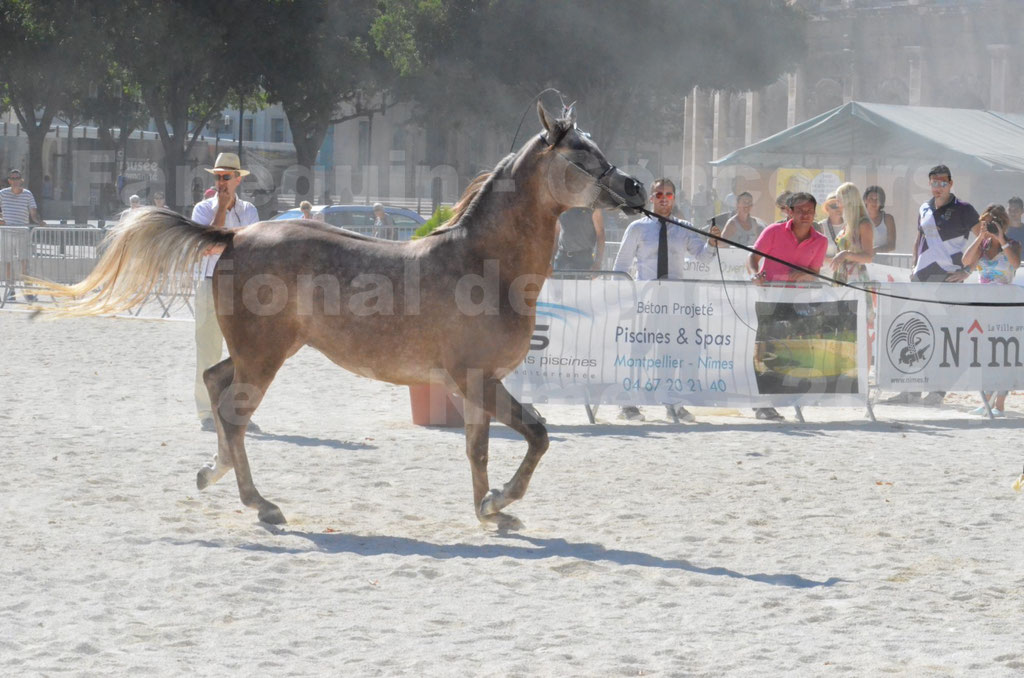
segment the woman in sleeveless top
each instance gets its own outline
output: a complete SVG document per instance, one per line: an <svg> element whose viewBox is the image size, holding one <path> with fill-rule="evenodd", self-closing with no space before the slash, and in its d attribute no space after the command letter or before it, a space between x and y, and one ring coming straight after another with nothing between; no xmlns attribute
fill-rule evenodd
<svg viewBox="0 0 1024 678"><path fill-rule="evenodd" d="M765 228L765 224L751 214L753 203L752 195L748 192L743 192L737 198L736 212L726 223L722 233L722 237L747 246L753 246L761 232ZM719 246L728 247L724 242Z"/></svg>
<svg viewBox="0 0 1024 678"><path fill-rule="evenodd" d="M1011 284L1021 261L1021 243L1007 237L1006 232L1009 225L1009 217L1002 205L992 204L987 207L979 222L972 230L975 239L964 253L962 261L964 268L969 270L974 269L980 271L980 283L985 284ZM1007 391L1001 391L994 394L988 392L983 396L989 401L994 416L1004 416ZM971 413L977 414L987 414L983 405Z"/></svg>
<svg viewBox="0 0 1024 678"><path fill-rule="evenodd" d="M874 238L874 253L894 251L896 238L894 218L884 211L886 196L884 191L881 187L873 185L864 190L863 199L867 212L873 228Z"/></svg>
<svg viewBox="0 0 1024 678"><path fill-rule="evenodd" d="M834 278L841 282L868 281L868 277L865 265L874 259L873 240L874 232L859 190L852 182L846 182L837 189L836 194L839 206L842 211L844 226L842 232L838 234L836 243L838 251L832 259L831 265L834 271Z"/></svg>

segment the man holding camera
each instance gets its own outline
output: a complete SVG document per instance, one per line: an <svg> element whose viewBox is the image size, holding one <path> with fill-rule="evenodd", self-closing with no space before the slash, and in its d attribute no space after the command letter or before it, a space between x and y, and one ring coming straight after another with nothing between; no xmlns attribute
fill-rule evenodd
<svg viewBox="0 0 1024 678"><path fill-rule="evenodd" d="M917 238L915 242L912 280L916 282L941 282L956 283L963 282L971 273L963 265L962 257L973 227L979 223L979 215L973 206L958 199L952 192L953 182L949 168L944 165L937 165L930 170L928 176L932 199L922 204L919 210ZM920 393L900 393L884 402L891 404L912 404L920 400ZM946 392L936 390L921 400L921 404L931 406L941 405Z"/></svg>

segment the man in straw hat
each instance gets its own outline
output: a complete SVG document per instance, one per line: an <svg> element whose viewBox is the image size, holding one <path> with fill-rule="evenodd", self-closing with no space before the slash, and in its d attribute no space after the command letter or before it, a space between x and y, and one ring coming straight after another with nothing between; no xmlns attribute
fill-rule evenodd
<svg viewBox="0 0 1024 678"><path fill-rule="evenodd" d="M196 292L195 309L195 333L197 357L194 398L203 431L216 431L209 396L202 373L219 362L222 356L223 338L218 322L214 305L212 276L218 259L224 247L220 245L209 249L200 266L201 276ZM249 172L241 168L238 155L234 153L220 153L216 159L215 167L205 170L213 175L215 183L215 194L197 203L193 209L192 220L198 223L225 229L235 229L259 222L256 206L237 197L237 189L242 180ZM259 432L258 427L250 421L249 430Z"/></svg>

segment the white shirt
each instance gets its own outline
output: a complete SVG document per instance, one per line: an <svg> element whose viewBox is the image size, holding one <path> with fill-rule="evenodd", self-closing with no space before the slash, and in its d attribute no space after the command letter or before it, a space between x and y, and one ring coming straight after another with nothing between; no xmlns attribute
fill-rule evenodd
<svg viewBox="0 0 1024 678"><path fill-rule="evenodd" d="M225 213L224 228L230 230L236 229L259 222L258 211L254 205L241 199L236 196L235 205ZM211 225L216 215L218 204L217 196L215 195L196 204L193 209L192 220L203 225ZM200 265L201 277L211 277L220 254L205 255Z"/></svg>
<svg viewBox="0 0 1024 678"><path fill-rule="evenodd" d="M659 219L644 217L631 223L627 228L613 265L613 270L627 272L635 259L637 272L636 280L657 280L657 265L659 238L661 225ZM702 261L710 260L717 250L706 238L673 223L667 221L668 266L668 279L682 279L684 259L687 255Z"/></svg>

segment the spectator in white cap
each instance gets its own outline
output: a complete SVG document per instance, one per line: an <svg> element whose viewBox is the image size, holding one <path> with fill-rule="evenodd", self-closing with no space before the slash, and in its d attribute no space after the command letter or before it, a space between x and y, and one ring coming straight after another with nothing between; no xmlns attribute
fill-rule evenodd
<svg viewBox="0 0 1024 678"><path fill-rule="evenodd" d="M138 209L141 205L141 200L139 195L134 194L129 197L129 209Z"/></svg>

